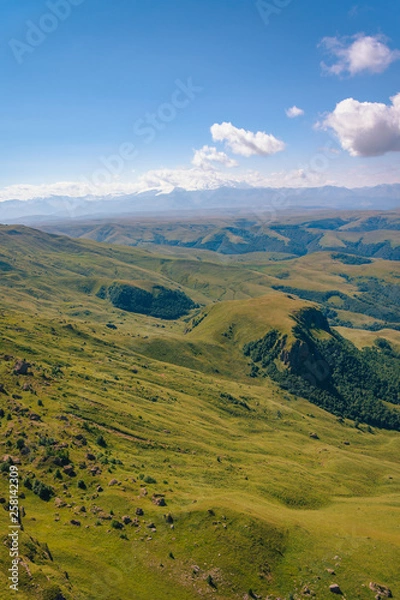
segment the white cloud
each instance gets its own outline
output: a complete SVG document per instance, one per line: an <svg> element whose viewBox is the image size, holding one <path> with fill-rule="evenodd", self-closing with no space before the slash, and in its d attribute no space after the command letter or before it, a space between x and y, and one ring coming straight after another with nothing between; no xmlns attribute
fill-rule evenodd
<svg viewBox="0 0 400 600"><path fill-rule="evenodd" d="M226 142L226 144L233 153L247 157L254 155L259 155L266 156L274 154L285 149L285 143L272 135L259 131L255 133L244 129L240 129L227 122L219 124L214 124L211 128L211 133L214 141Z"/></svg>
<svg viewBox="0 0 400 600"><path fill-rule="evenodd" d="M374 73L382 73L389 67L392 62L400 59L400 50L391 50L387 44L387 39L384 35L367 36L361 33L350 38L330 37L323 38L320 44L327 52L333 60L332 64L328 65L323 62L321 64L324 71L333 75L338 75L349 74L353 76L359 73L365 72Z"/></svg>
<svg viewBox="0 0 400 600"><path fill-rule="evenodd" d="M234 187L311 187L333 183L325 174L316 172L310 169L299 169L288 171L276 172L266 175L254 170L248 170L240 173L224 172L216 170L206 170L198 168L182 168L180 169L161 169L149 171L140 178L140 184L145 189L155 189L164 193L170 192L177 187L190 191L197 190L216 189L223 186Z"/></svg>
<svg viewBox="0 0 400 600"><path fill-rule="evenodd" d="M336 180L332 178L332 170L321 166L317 160L321 153L326 157L338 151L330 147L319 149L315 159L302 168L265 174L252 170L228 172L225 167L239 167L238 163L225 153L212 146L206 145L193 153L192 166L149 170L132 181L122 181L106 170L99 177L97 171L90 177L82 177L82 181L65 181L38 185L20 184L0 188L0 201L41 199L46 198L50 203L55 198L64 198L67 207L73 204L75 198L84 198L89 201L100 198L112 200L122 195L153 191L157 193L168 193L178 187L188 191L217 189L223 186L232 187L265 187L282 188L313 187L325 185L346 185L352 188L355 181L368 185L400 182L400 176L397 166L373 173L373 164L367 171L360 165L346 175L341 169ZM391 151L400 151L400 93L392 99L392 105L365 102L361 103L351 98L341 101L332 113L326 115L322 123L316 124L323 129L332 129L338 137L343 148L354 156L375 156ZM284 149L286 144L271 135L261 132L253 132L236 128L230 122L212 125L211 132L215 141L224 141L235 152L244 156L269 155ZM294 106L286 112L296 110L300 116L302 110Z"/></svg>
<svg viewBox="0 0 400 600"><path fill-rule="evenodd" d="M192 160L192 164L196 167L203 168L213 168L216 166L212 163L217 163L226 167L230 168L238 166L238 162L231 158L224 152L220 152L214 147L209 146L205 145L199 150L195 150L194 156Z"/></svg>
<svg viewBox="0 0 400 600"><path fill-rule="evenodd" d="M328 115L320 125L325 129L332 129L338 137L343 149L347 150L351 156L380 156L390 152L400 151L400 92L391 98L392 104L386 105L382 103L360 102L351 98L346 99L337 104L334 111Z"/></svg>
<svg viewBox="0 0 400 600"><path fill-rule="evenodd" d="M214 169L206 169L194 167L193 168L163 169L151 170L144 174L139 180L141 185L148 189L155 189L161 192L166 193L170 192L177 187L190 191L197 190L216 189L222 186L236 187L249 186L254 187L265 184L265 179L258 172L252 171L248 171L244 173L231 173Z"/></svg>
<svg viewBox="0 0 400 600"><path fill-rule="evenodd" d="M0 202L12 199L27 200L38 198L48 198L50 203L55 196L65 198L65 207L73 209L75 197L90 200L105 198L111 202L120 195L152 191L161 194L169 193L178 187L188 191L203 190L216 190L221 187L252 188L308 188L329 185L341 185L350 187L359 187L377 185L384 183L400 183L400 176L397 165L374 168L373 166L359 165L353 169L346 171L342 169L333 177L331 172L323 170L314 170L310 167L264 174L257 171L249 170L240 173L198 168L159 169L146 172L135 181L124 183L114 183L104 184L95 190L82 182L62 182L39 185L15 185L0 189Z"/></svg>
<svg viewBox="0 0 400 600"><path fill-rule="evenodd" d="M290 118L295 118L301 116L302 116L305 114L304 110L294 105L294 106L290 108L285 111L287 116Z"/></svg>
<svg viewBox="0 0 400 600"><path fill-rule="evenodd" d="M56 197L75 198L81 198L86 197L89 199L101 196L126 194L141 191L137 182L127 183L112 181L98 185L91 182L75 181L65 181L38 185L30 184L18 184L5 187L0 190L0 201L15 200L25 200Z"/></svg>
<svg viewBox="0 0 400 600"><path fill-rule="evenodd" d="M160 193L169 193L176 188L181 188L188 191L217 189L223 186L236 187L311 187L328 183L325 175L305 169L277 172L266 175L254 170L247 170L243 172L231 172L195 167L172 169L167 168L151 170L143 174L135 181L128 183L108 183L94 188L84 183L76 182L60 182L51 184L35 185L15 185L0 189L0 202L12 199L17 200L26 200L41 198L63 197L68 205L68 199L77 198L85 198L90 201L100 197L114 198L122 195L153 191Z"/></svg>

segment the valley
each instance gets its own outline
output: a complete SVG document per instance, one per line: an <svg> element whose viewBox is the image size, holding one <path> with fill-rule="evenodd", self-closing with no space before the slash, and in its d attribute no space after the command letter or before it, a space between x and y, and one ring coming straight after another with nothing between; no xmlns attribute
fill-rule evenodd
<svg viewBox="0 0 400 600"><path fill-rule="evenodd" d="M0 351L1 503L7 510L9 465L17 465L20 481L21 533L20 598L43 600L191 600L211 597L219 600L333 598L330 586L337 585L346 599L374 599L378 584L389 588L394 598L400 596L400 434L399 391L400 331L399 212L329 212L289 217L267 224L260 217L118 222L69 222L40 224L40 230L18 225L0 225ZM1 509L1 598L9 598L7 587L9 514Z"/></svg>

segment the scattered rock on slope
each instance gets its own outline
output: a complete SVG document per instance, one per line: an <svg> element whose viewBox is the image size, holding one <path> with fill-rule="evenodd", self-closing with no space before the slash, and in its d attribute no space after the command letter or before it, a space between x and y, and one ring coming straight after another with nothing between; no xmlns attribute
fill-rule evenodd
<svg viewBox="0 0 400 600"><path fill-rule="evenodd" d="M27 375L29 371L31 364L23 360L17 360L17 362L15 363L13 371L14 371L14 374L19 375Z"/></svg>
<svg viewBox="0 0 400 600"><path fill-rule="evenodd" d="M329 586L330 593L331 592L335 594L342 595L342 592L339 585L337 584L333 584Z"/></svg>
<svg viewBox="0 0 400 600"><path fill-rule="evenodd" d="M378 584L379 583L370 582L369 587L372 591L377 593L380 597L381 596L389 598L392 598L392 593L390 589L386 586Z"/></svg>
<svg viewBox="0 0 400 600"><path fill-rule="evenodd" d="M162 506L160 507L166 506L166 502L163 496L155 494L152 498L152 502L157 506Z"/></svg>

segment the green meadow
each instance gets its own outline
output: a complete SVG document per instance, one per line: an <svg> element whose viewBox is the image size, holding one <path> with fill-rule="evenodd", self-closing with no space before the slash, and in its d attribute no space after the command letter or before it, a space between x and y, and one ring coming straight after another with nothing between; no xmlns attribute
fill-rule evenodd
<svg viewBox="0 0 400 600"><path fill-rule="evenodd" d="M316 248L306 252L257 251L225 254L199 244L197 248L139 241L155 228L153 222L121 239L75 239L18 226L0 226L0 387L1 427L0 598L51 600L192 600L208 597L220 600L317 598L323 600L335 597L329 586L337 584L346 600L373 600L370 582L389 587L394 598L400 597L400 434L334 415L283 388L269 377L253 377L244 346L276 328L291 347L297 315L310 306L325 311L333 331L362 349L385 339L394 354L400 350L398 303L399 271L392 254L370 249L375 244L387 243L395 252L398 230L368 230L359 254L370 259L367 264L346 264L331 255L348 239L356 243L356 232L345 232L351 222L364 224L368 216L355 215ZM186 295L194 303L179 319L159 318L117 308L102 291L116 283L150 291L161 287ZM8 465L18 465L21 516L19 594L8 589L9 550ZM184 225L171 231L172 225L161 224L172 240L193 241ZM26 374L14 374L17 361L30 363ZM396 412L400 407L381 397L382 402ZM267 235L283 236L285 227ZM215 238L216 230L201 231ZM83 225L81 235L90 237Z"/></svg>

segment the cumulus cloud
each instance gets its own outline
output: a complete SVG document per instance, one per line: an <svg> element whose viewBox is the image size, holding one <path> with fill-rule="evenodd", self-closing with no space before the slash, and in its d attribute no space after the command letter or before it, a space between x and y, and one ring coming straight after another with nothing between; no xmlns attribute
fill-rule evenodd
<svg viewBox="0 0 400 600"><path fill-rule="evenodd" d="M302 116L305 114L303 109L299 108L295 105L285 111L287 116L290 118L295 118L301 116Z"/></svg>
<svg viewBox="0 0 400 600"><path fill-rule="evenodd" d="M254 155L258 155L267 156L272 155L285 149L285 143L272 135L259 131L255 133L244 129L240 129L227 122L212 125L211 130L212 137L214 141L225 142L228 147L233 153L247 157Z"/></svg>
<svg viewBox="0 0 400 600"><path fill-rule="evenodd" d="M215 163L222 165L226 167L230 168L238 166L238 162L229 157L226 153L218 151L217 148L205 145L200 149L195 151L192 161L193 166L201 168L215 168Z"/></svg>
<svg viewBox="0 0 400 600"><path fill-rule="evenodd" d="M367 157L384 155L389 152L400 151L400 92L391 99L392 105L387 105L382 103L360 102L351 98L346 99L337 104L334 111L326 116L320 125L325 129L332 129L337 136L343 149L347 150L351 156L362 156Z"/></svg>
<svg viewBox="0 0 400 600"><path fill-rule="evenodd" d="M322 68L326 73L334 75L342 75L347 74L353 76L359 73L366 72L375 74L384 72L393 62L400 59L400 50L391 50L388 45L388 40L384 35L367 36L361 33L350 38L330 37L323 38L320 44L330 56L333 62L328 65L324 62L321 63Z"/></svg>

